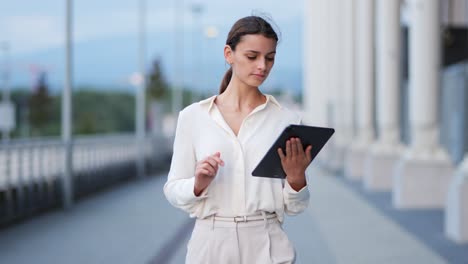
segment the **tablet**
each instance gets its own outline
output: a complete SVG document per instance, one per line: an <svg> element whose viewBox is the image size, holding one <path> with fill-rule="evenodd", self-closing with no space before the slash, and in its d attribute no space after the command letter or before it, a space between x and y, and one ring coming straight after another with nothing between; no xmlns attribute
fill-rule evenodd
<svg viewBox="0 0 468 264"><path fill-rule="evenodd" d="M283 153L287 153L285 151L286 141L293 137L299 137L304 148L312 144L311 156L313 160L331 137L335 131L333 128L318 127L301 125L290 125L283 130L283 131L253 171L251 175L259 177L280 178L285 178L286 176L281 164L281 160L277 151L277 149L281 147L283 149Z"/></svg>

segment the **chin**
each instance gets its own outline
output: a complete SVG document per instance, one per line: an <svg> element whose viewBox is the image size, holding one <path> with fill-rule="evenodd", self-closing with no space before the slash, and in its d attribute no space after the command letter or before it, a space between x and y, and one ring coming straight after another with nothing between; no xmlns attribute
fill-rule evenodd
<svg viewBox="0 0 468 264"><path fill-rule="evenodd" d="M252 80L246 83L250 86L258 87L264 83L265 79L263 80Z"/></svg>

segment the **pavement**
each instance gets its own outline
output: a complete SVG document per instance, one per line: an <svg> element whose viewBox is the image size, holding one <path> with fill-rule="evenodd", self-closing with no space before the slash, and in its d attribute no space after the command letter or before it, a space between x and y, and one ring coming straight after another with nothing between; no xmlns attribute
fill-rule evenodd
<svg viewBox="0 0 468 264"><path fill-rule="evenodd" d="M0 230L0 263L17 264L28 263L66 264L81 263L156 263L160 264L184 263L186 247L194 221L188 217L186 213L174 208L166 201L162 189L166 179L164 173L141 180L135 180L78 201L72 209L66 211L60 210L47 213ZM284 227L296 248L298 264L319 263L355 263L359 264L372 263L468 263L468 245L457 246L439 237L450 250L441 250L434 246L441 243L431 243L431 237L422 237L413 231L414 227L407 225L387 209L381 209L375 198L362 192L356 183L347 182L342 176L333 175L313 165L309 172L309 186L311 193L311 202L309 208L298 216L286 217ZM425 219L417 219L420 223Z"/></svg>

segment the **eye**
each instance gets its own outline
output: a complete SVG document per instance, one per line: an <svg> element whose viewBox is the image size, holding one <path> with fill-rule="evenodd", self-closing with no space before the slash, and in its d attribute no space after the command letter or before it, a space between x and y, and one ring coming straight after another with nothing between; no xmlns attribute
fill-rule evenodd
<svg viewBox="0 0 468 264"><path fill-rule="evenodd" d="M274 57L268 58L267 56L266 60L269 61L274 61L275 58Z"/></svg>
<svg viewBox="0 0 468 264"><path fill-rule="evenodd" d="M246 57L250 60L255 60L256 58L256 56L248 56Z"/></svg>

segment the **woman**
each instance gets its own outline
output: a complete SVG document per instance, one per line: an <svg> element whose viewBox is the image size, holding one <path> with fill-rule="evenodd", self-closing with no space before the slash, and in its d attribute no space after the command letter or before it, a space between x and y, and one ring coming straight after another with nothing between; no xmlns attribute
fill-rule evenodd
<svg viewBox="0 0 468 264"><path fill-rule="evenodd" d="M258 87L264 82L273 66L275 58L278 37L270 24L261 17L251 16L238 20L230 30L224 49L224 56L230 67L221 83L220 94L191 105L180 112L176 131L173 156L167 183L164 187L165 195L171 204L186 211L197 220L188 247L186 263L293 263L295 258L294 248L281 227L285 213L291 215L299 214L308 206L309 193L304 172L311 161L310 153L311 145L304 151L299 139L294 138L287 141L285 152L278 148L283 168L287 176L285 180L267 178L253 177L251 173L271 145L286 126L300 123L300 117L280 105L273 96L262 94Z"/></svg>

